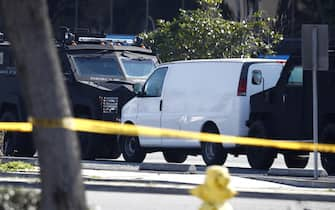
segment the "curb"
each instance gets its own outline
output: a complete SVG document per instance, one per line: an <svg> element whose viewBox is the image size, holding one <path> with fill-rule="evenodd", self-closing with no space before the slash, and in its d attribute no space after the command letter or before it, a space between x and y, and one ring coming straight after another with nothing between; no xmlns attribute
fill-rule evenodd
<svg viewBox="0 0 335 210"><path fill-rule="evenodd" d="M269 175L276 176L282 176L307 177L314 177L314 170L310 169L289 169L284 169L270 168L267 174ZM318 177L327 177L328 175L326 171L322 170L319 170L317 171Z"/></svg>
<svg viewBox="0 0 335 210"><path fill-rule="evenodd" d="M256 176L252 174L246 175L242 175L234 172L234 168L228 168L231 174L231 175L239 177L282 184L298 187L311 188L335 188L335 177L333 176L328 177L326 172L322 170L319 170L320 176L318 180L313 179L313 170L307 169L278 169L274 168L264 172L260 175L258 171ZM205 174L206 166L199 165L167 163L143 163L139 164L128 163L121 161L99 160L99 165L94 169L97 170L124 171L142 172L146 171L150 172L151 171L161 173L172 172L190 174ZM18 160L33 164L33 165L38 166L38 159L34 158L8 157L1 157L0 162L18 161ZM40 176L36 173L22 172L17 173L0 173L0 177L18 177L35 178ZM94 166L95 162L89 161L82 161L82 169L89 169L91 164ZM83 178L86 180L95 181L108 181L110 180L92 179Z"/></svg>
<svg viewBox="0 0 335 210"><path fill-rule="evenodd" d="M110 182L107 184L103 184L95 182L85 182L84 185L86 190L93 191L115 192L134 193L157 194L183 195L187 195L191 196L188 191L193 187L189 186L177 187L173 185L165 184L142 183L143 184L135 183L130 186L129 182ZM296 193L278 192L262 191L248 191L238 190L237 198L252 198L273 199L277 199L307 201L334 202L335 195L310 194ZM40 189L41 186L39 182L30 182L10 181L6 182L0 181L0 186L9 186L29 188Z"/></svg>
<svg viewBox="0 0 335 210"><path fill-rule="evenodd" d="M249 178L251 179L265 181L281 184L283 184L296 187L309 188L323 188L328 189L335 188L335 178L332 182L330 181L320 180L316 180L312 178L307 177L301 178L301 176L299 180L299 178L285 177L276 177L272 176L270 177L266 176L258 177L257 178L248 176L245 178Z"/></svg>
<svg viewBox="0 0 335 210"><path fill-rule="evenodd" d="M193 165L187 164L167 163L141 163L139 166L139 170L142 171L146 170L151 171L161 171L178 172L194 174L205 171L206 167L202 166Z"/></svg>

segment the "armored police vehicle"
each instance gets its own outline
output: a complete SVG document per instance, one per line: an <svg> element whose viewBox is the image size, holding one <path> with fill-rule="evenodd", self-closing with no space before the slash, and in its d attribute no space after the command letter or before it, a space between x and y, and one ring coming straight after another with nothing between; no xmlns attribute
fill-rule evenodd
<svg viewBox="0 0 335 210"><path fill-rule="evenodd" d="M301 58L300 54L290 58L286 64L275 87L269 89L251 96L250 103L250 115L247 124L249 128L249 136L254 137L274 139L282 139L302 141L312 141L313 137L313 127L312 72L303 70L301 63ZM335 51L330 50L329 63L329 71L317 71L318 85L318 99L319 117L318 121L319 137L319 142L335 144L335 101L332 95L335 91L335 61L333 53ZM303 168L307 165L309 152L305 151L296 151L280 150L262 147L247 147L247 154L248 162L252 168L263 169L267 169L271 167L278 153L283 153L287 168ZM321 162L324 169L330 174L335 174L335 154L327 153L321 153Z"/></svg>
<svg viewBox="0 0 335 210"><path fill-rule="evenodd" d="M135 46L135 43L130 36L112 36L102 37L76 36L66 30L63 35L67 38L57 44L58 51L63 71L64 80L66 84L74 116L76 117L110 121L119 121L121 108L124 104L134 96L133 87L134 82L138 83L144 81L156 65L158 61L151 51L140 46ZM20 84L16 74L15 60L11 51L10 42L1 39L0 46L0 83L1 87L0 96L0 121L27 121L28 115L21 93ZM99 157L117 158L120 154L116 136L108 135L101 135L89 133L79 133L82 157L84 159L92 159ZM3 152L5 155L22 156L33 156L35 152L31 134L27 134L15 132L5 132L3 140Z"/></svg>

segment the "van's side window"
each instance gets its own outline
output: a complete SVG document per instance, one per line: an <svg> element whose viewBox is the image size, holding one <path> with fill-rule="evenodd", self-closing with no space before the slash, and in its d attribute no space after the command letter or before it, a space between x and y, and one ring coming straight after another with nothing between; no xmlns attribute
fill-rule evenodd
<svg viewBox="0 0 335 210"><path fill-rule="evenodd" d="M162 89L165 76L168 68L167 67L163 67L156 70L148 79L144 87L144 94L142 95L149 97L157 97L161 96Z"/></svg>
<svg viewBox="0 0 335 210"><path fill-rule="evenodd" d="M303 70L301 66L295 66L293 70L291 71L288 81L288 85L297 85L299 86L303 84Z"/></svg>

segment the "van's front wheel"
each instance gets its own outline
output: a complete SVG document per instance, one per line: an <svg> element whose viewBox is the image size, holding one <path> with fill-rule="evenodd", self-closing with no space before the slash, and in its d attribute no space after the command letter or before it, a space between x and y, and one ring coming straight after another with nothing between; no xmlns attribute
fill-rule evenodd
<svg viewBox="0 0 335 210"><path fill-rule="evenodd" d="M227 153L225 152L222 144L220 143L213 143L207 142L203 142L202 141L201 146L202 157L207 166L208 165L223 165L225 162L227 157Z"/></svg>
<svg viewBox="0 0 335 210"><path fill-rule="evenodd" d="M164 158L167 162L176 163L183 163L187 158L187 154L180 151L163 151L163 154Z"/></svg>
<svg viewBox="0 0 335 210"><path fill-rule="evenodd" d="M145 159L146 153L143 148L142 149L139 143L139 140L137 136L122 136L120 144L121 149L123 157L127 162L132 162L141 163Z"/></svg>

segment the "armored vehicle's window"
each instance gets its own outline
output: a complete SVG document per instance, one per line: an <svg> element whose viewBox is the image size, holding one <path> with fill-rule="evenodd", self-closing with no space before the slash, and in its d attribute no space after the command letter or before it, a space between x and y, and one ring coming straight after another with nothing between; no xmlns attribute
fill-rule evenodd
<svg viewBox="0 0 335 210"><path fill-rule="evenodd" d="M91 56L73 56L73 60L78 74L83 77L114 77L121 78L122 76L121 70L119 65L117 61L114 57L106 56L98 56L95 55Z"/></svg>
<svg viewBox="0 0 335 210"><path fill-rule="evenodd" d="M122 58L121 61L123 63L127 76L132 77L145 77L149 75L152 71L155 66L155 64L153 60L151 59L128 59Z"/></svg>
<svg viewBox="0 0 335 210"><path fill-rule="evenodd" d="M301 66L295 66L293 70L291 72L290 76L288 80L288 85L302 85L303 83L303 70Z"/></svg>
<svg viewBox="0 0 335 210"><path fill-rule="evenodd" d="M167 71L167 67L163 68L160 68L155 71L149 78L146 83L144 89L144 95L146 96L153 97L157 97L161 96L162 89L165 76Z"/></svg>

